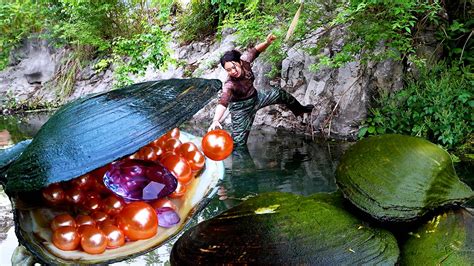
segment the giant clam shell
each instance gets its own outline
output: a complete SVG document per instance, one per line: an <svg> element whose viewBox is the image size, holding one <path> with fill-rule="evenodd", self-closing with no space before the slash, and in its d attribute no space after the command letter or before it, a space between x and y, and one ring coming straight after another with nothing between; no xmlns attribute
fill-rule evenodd
<svg viewBox="0 0 474 266"><path fill-rule="evenodd" d="M395 237L389 232L382 229L372 228L345 210L342 205L342 197L341 193L329 194L320 193L307 197L287 193L273 192L259 195L244 202L209 220L203 222L185 232L174 245L170 257L172 265L197 265L201 264L224 265L232 264L281 265L345 265L380 264L393 265L398 261L399 251Z"/></svg>
<svg viewBox="0 0 474 266"><path fill-rule="evenodd" d="M401 135L390 134L388 135L374 136L360 141L351 147L343 156L336 171L336 182L341 189L345 197L362 210L376 219L383 221L405 222L414 220L430 211L440 207L464 202L470 198L474 197L474 193L467 185L460 181L455 172L450 156L446 151L434 144L421 138Z"/></svg>
<svg viewBox="0 0 474 266"><path fill-rule="evenodd" d="M131 242L120 248L106 250L103 254L93 255L77 251L61 251L51 244L51 232L49 228L49 220L58 212L43 205L37 198L39 190L49 184L72 179L133 153L139 149L188 119L209 102L222 85L218 80L193 79L185 80L173 79L135 84L121 89L81 98L62 107L54 114L40 130L31 142L24 142L0 155L0 180L5 187L14 208L16 232L18 239L37 260L45 264L90 264L115 262L145 253L159 246L183 229L190 219L205 206L217 183L223 176L224 170L223 163L207 160L205 169L188 187L188 192L181 199L172 199L178 207L181 220L179 224L171 228L159 228L157 235L149 239ZM200 147L200 139L182 132L182 141L193 141Z"/></svg>
<svg viewBox="0 0 474 266"><path fill-rule="evenodd" d="M462 208L457 210L451 210L436 216L432 219L410 234L409 238L402 247L401 263L404 265L472 265L474 262L474 209L466 209Z"/></svg>
<svg viewBox="0 0 474 266"><path fill-rule="evenodd" d="M177 79L139 83L120 89L78 99L60 108L41 128L33 140L18 158L5 171L7 192L24 191L38 189L52 183L69 180L82 175L136 151L141 147L153 141L168 131L186 121L211 100L220 88L222 83L218 80L194 79L181 80Z"/></svg>
<svg viewBox="0 0 474 266"><path fill-rule="evenodd" d="M84 264L111 263L138 256L146 253L160 246L165 242L180 232L191 220L196 215L204 208L212 196L216 192L213 189L223 177L224 171L223 163L206 159L206 166L203 172L195 179L191 185L187 187L187 193L182 198L170 200L177 206L181 220L177 225L170 228L159 227L158 232L154 237L143 240L128 242L122 247L114 249L107 249L104 253L96 255L91 255L81 251L63 251L58 249L50 242L51 236L51 231L49 227L49 222L54 216L60 212L52 210L46 207L40 207L28 208L20 198L13 199L13 204L17 207L14 212L16 229L16 233L20 242L35 256L37 260L48 265L51 264ZM185 133L181 131L183 141L193 141L197 146L201 139Z"/></svg>

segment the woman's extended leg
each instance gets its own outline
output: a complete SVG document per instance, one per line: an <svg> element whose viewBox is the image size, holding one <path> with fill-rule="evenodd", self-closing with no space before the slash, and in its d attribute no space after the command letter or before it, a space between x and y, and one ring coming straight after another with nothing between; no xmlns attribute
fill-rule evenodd
<svg viewBox="0 0 474 266"><path fill-rule="evenodd" d="M256 107L256 111L257 110L266 106L274 104L284 104L292 111L295 116L299 116L305 113L311 112L314 107L313 105L306 105L304 106L300 104L296 98L289 93L282 89L277 87L271 87L271 89L263 90L258 90L258 102Z"/></svg>

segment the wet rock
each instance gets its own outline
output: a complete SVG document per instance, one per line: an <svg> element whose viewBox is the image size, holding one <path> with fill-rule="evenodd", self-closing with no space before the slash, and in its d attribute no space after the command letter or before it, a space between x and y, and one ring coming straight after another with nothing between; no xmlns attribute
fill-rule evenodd
<svg viewBox="0 0 474 266"><path fill-rule="evenodd" d="M49 93L40 89L52 79L57 68L62 55L62 50L55 49L50 46L47 41L43 40L35 36L33 36L23 42L23 45L12 53L10 64L6 69L0 72L0 94L4 100L7 95L17 101L22 101L26 100L33 101L37 100L50 101L54 99L54 93Z"/></svg>

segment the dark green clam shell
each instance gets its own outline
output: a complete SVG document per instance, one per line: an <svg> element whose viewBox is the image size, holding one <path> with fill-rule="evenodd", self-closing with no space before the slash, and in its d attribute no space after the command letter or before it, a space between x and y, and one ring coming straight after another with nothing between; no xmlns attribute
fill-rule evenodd
<svg viewBox="0 0 474 266"><path fill-rule="evenodd" d="M132 153L190 118L199 110L208 103L221 87L221 82L217 80L195 79L172 79L168 80L153 81L136 84L124 88L90 96L76 100L60 108L39 131L33 140L18 158L10 164L4 173L7 192L36 190L49 184L68 180L84 174L122 157Z"/></svg>
<svg viewBox="0 0 474 266"><path fill-rule="evenodd" d="M225 265L229 264L284 265L352 265L373 264L393 265L398 261L399 251L395 237L390 232L380 229L372 228L345 210L342 205L343 196L339 193L329 194L317 194L307 197L278 192L272 192L259 195L209 220L203 222L185 232L174 245L170 257L172 265Z"/></svg>
<svg viewBox="0 0 474 266"><path fill-rule="evenodd" d="M12 162L14 162L28 146L31 142L31 139L27 139L29 140L25 140L18 143L14 146L7 149L1 151L0 154L0 183L3 183L4 173L8 168Z"/></svg>
<svg viewBox="0 0 474 266"><path fill-rule="evenodd" d="M470 198L474 197L474 192L465 184L460 181L455 172L451 158L446 151L434 144L421 138L391 134L386 135L374 136L360 141L354 145L345 153L338 166L336 173L336 181L344 195L348 199L359 208L376 219L383 221L406 222L414 220L432 210L445 206L464 202Z"/></svg>
<svg viewBox="0 0 474 266"><path fill-rule="evenodd" d="M415 231L411 233L409 238L406 243L402 246L402 254L401 261L402 265L474 265L474 210L461 208L457 210L451 210L445 213L438 215Z"/></svg>

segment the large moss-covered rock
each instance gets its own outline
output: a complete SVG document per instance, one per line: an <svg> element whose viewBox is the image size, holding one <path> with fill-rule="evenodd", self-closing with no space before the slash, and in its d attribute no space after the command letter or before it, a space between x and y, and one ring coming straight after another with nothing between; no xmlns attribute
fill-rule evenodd
<svg viewBox="0 0 474 266"><path fill-rule="evenodd" d="M415 231L411 233L409 238L402 248L402 254L401 261L403 265L474 265L474 209L463 209L446 212L435 217Z"/></svg>
<svg viewBox="0 0 474 266"><path fill-rule="evenodd" d="M372 228L346 211L342 205L342 194L315 194L309 197L299 196L287 193L271 192L252 198L212 219L203 222L183 234L174 245L171 255L171 262L175 265L217 264L229 264L298 265L302 264L321 265L343 265L377 264L394 265L398 259L399 251L395 238L390 232L380 229Z"/></svg>
<svg viewBox="0 0 474 266"><path fill-rule="evenodd" d="M391 134L390 135L374 136L360 141L354 145L345 153L338 166L336 173L336 181L345 196L360 209L377 219L384 221L411 221L425 214L429 211L440 207L464 202L470 198L474 197L474 192L465 184L460 181L455 172L450 156L446 151L434 144L421 138Z"/></svg>

